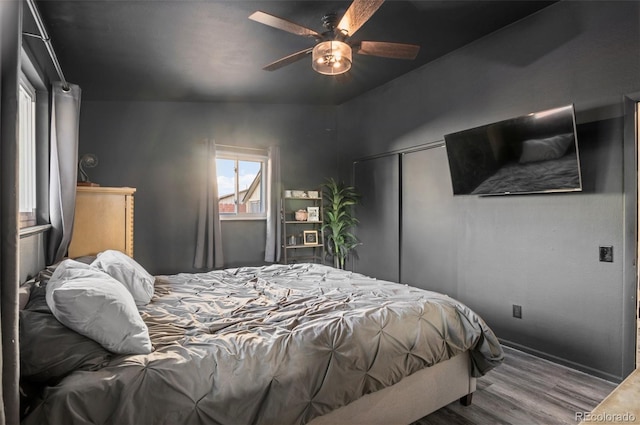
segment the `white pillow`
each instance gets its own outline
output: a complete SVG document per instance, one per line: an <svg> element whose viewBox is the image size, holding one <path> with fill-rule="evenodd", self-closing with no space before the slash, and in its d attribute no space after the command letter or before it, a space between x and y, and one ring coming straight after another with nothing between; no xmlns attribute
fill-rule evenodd
<svg viewBox="0 0 640 425"><path fill-rule="evenodd" d="M103 272L95 269L86 264L69 259L60 263L55 270L46 287L46 301L56 319L69 328L97 342L109 351L120 354L147 354L153 351L147 327L140 316L132 296L122 284Z"/></svg>
<svg viewBox="0 0 640 425"><path fill-rule="evenodd" d="M124 285L134 298L136 305L145 305L149 303L154 293L154 288L155 278L146 271L142 266L129 256L119 251L113 250L108 250L98 254L91 266L103 271Z"/></svg>
<svg viewBox="0 0 640 425"><path fill-rule="evenodd" d="M522 147L522 153L519 162L524 163L543 161L561 158L567 151L573 141L573 134L562 134L543 139L533 139L524 141Z"/></svg>

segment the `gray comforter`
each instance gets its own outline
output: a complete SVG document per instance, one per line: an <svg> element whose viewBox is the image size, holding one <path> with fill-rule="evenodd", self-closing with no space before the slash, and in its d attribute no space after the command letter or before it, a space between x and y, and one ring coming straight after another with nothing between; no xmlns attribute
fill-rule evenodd
<svg viewBox="0 0 640 425"><path fill-rule="evenodd" d="M41 401L27 417L23 424L299 424L340 407L366 394L394 384L410 374L470 349L473 375L480 376L502 361L502 351L494 334L479 317L464 305L444 295L375 279L317 264L300 264L230 269L200 274L183 274L157 277L153 302L139 310L148 326L155 351L148 355L114 356L90 370L76 370L44 390Z"/></svg>

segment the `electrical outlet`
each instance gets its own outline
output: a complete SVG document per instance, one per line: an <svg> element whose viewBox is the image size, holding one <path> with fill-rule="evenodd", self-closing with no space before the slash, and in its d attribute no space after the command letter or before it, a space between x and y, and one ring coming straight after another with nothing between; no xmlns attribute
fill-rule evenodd
<svg viewBox="0 0 640 425"><path fill-rule="evenodd" d="M613 247L611 246L600 246L599 249L599 261L602 262L613 262Z"/></svg>
<svg viewBox="0 0 640 425"><path fill-rule="evenodd" d="M522 306L513 304L515 305L512 306L513 312L513 317L516 318L521 319L522 317Z"/></svg>

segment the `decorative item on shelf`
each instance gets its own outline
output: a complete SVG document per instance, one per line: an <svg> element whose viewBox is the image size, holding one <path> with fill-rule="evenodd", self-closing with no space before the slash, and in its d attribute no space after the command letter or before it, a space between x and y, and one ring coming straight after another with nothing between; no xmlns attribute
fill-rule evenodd
<svg viewBox="0 0 640 425"><path fill-rule="evenodd" d="M78 165L78 177L77 186L87 186L96 187L101 186L97 183L94 183L90 181L87 173L84 168L95 168L98 164L98 160L96 155L92 154L84 154L80 159Z"/></svg>
<svg viewBox="0 0 640 425"><path fill-rule="evenodd" d="M297 240L296 235L289 235L287 239L287 244L290 246L296 245L297 244Z"/></svg>
<svg viewBox="0 0 640 425"><path fill-rule="evenodd" d="M290 190L285 190L285 198L291 198L292 196L292 191Z"/></svg>
<svg viewBox="0 0 640 425"><path fill-rule="evenodd" d="M308 207L307 208L307 221L312 222L320 222L319 207L314 206L310 206Z"/></svg>
<svg viewBox="0 0 640 425"><path fill-rule="evenodd" d="M317 245L318 243L318 231L314 230L307 230L303 231L303 244L306 245Z"/></svg>
<svg viewBox="0 0 640 425"><path fill-rule="evenodd" d="M317 191L308 191L307 193L309 198L319 198L319 192Z"/></svg>
<svg viewBox="0 0 640 425"><path fill-rule="evenodd" d="M295 220L298 221L307 221L308 213L306 210L300 209L295 212Z"/></svg>
<svg viewBox="0 0 640 425"><path fill-rule="evenodd" d="M307 197L307 193L305 191L301 190L292 190L292 197L297 198L305 198Z"/></svg>

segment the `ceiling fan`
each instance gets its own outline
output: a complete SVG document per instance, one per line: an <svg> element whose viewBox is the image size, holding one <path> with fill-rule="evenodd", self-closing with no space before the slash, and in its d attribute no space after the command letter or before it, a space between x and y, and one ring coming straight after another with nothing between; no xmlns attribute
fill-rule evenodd
<svg viewBox="0 0 640 425"><path fill-rule="evenodd" d="M385 0L354 0L349 7L339 22L335 13L326 14L322 19L325 31L321 33L282 18L260 11L255 12L248 18L257 22L298 35L316 39L316 45L294 53L280 59L265 66L264 70L273 71L302 59L308 55L312 54L312 67L317 72L326 75L336 75L346 73L352 66L352 53L398 59L415 59L421 46L391 42L369 41L352 41L351 38L362 25L366 23L382 4Z"/></svg>

